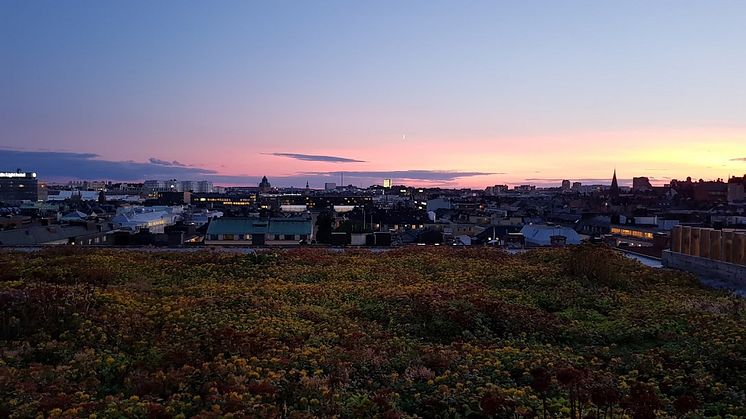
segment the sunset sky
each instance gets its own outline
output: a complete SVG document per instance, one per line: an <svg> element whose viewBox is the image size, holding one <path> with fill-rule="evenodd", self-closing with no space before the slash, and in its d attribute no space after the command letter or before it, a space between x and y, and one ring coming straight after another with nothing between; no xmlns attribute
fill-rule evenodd
<svg viewBox="0 0 746 419"><path fill-rule="evenodd" d="M606 184L614 167L625 182L633 176L649 176L655 185L686 176L709 179L746 174L746 1L475 1L49 1L7 0L0 2L0 170L28 169L51 181L78 178L140 180L145 178L212 179L217 184L256 184L263 174L276 186L320 186L345 172L345 183L367 186L388 177L406 184L482 187L499 183L553 185L564 179Z"/></svg>

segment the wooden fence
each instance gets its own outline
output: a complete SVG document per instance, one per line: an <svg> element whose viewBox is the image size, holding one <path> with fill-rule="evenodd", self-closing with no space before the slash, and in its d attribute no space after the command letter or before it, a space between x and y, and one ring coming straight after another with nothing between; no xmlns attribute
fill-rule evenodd
<svg viewBox="0 0 746 419"><path fill-rule="evenodd" d="M672 230L671 237L671 250L674 252L715 260L742 265L746 265L746 230L717 230L709 228L704 228L684 226L677 226Z"/></svg>

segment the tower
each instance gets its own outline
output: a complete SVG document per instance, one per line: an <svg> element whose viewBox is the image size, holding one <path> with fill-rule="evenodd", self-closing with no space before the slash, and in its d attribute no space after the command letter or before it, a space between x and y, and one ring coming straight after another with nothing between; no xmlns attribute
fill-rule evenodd
<svg viewBox="0 0 746 419"><path fill-rule="evenodd" d="M262 192L270 191L269 190L271 189L271 185L268 180L266 176L264 176L259 184L259 187Z"/></svg>
<svg viewBox="0 0 746 419"><path fill-rule="evenodd" d="M616 170L614 169L612 180L609 192L612 199L615 199L619 197L619 188L616 174Z"/></svg>

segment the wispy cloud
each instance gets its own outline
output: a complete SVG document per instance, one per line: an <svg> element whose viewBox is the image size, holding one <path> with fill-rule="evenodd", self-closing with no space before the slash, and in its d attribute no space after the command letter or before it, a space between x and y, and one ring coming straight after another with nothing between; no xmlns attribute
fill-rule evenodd
<svg viewBox="0 0 746 419"><path fill-rule="evenodd" d="M389 178L403 180L438 181L448 182L461 178L467 177L506 174L504 173L451 171L437 170L402 170L400 171L354 171L332 172L311 172L301 173L311 176L339 176L341 172L347 178L353 178L376 179Z"/></svg>
<svg viewBox="0 0 746 419"><path fill-rule="evenodd" d="M216 170L187 165L174 161L151 158L144 162L128 161L116 161L101 159L98 154L78 152L38 151L0 149L0 167L12 169L19 168L24 170L37 172L41 179L52 181L64 181L76 179L102 179L120 181L139 181L147 179L163 179L174 178L184 180L210 180L218 184L239 185L257 185L262 176L241 174L236 175L222 174ZM398 171L343 171L343 176L338 172L307 172L270 176L270 180L274 186L302 186L308 181L315 187L323 186L325 182L336 182L344 176L345 183L351 183L361 187L381 183L383 178L391 178L398 182L444 186L460 178L499 174L505 173L496 173L469 171L419 170L400 170Z"/></svg>
<svg viewBox="0 0 746 419"><path fill-rule="evenodd" d="M746 161L746 157L743 157L739 158L734 158L730 160L732 161Z"/></svg>
<svg viewBox="0 0 746 419"><path fill-rule="evenodd" d="M366 161L349 158L334 156L319 155L315 155L292 153L274 152L276 153L268 153L268 155L291 158L298 160L318 162L345 163L360 163Z"/></svg>
<svg viewBox="0 0 746 419"><path fill-rule="evenodd" d="M586 178L584 179L568 179L568 180L581 182L584 183L611 183L611 178L604 179L602 178ZM568 178L538 178L535 177L531 178L527 178L523 180L530 182L561 182ZM621 178L617 180L620 182L627 181L631 182L631 179L621 179Z"/></svg>
<svg viewBox="0 0 746 419"><path fill-rule="evenodd" d="M149 157L149 162L156 165L167 166L184 167L188 167L188 165L179 162L175 160L171 161L168 161L155 158L151 157L150 159Z"/></svg>

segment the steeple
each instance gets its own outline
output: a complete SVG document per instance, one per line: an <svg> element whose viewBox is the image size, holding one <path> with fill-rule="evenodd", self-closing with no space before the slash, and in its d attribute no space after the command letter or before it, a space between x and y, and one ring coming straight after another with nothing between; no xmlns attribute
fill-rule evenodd
<svg viewBox="0 0 746 419"><path fill-rule="evenodd" d="M616 170L614 169L612 180L610 188L610 196L613 198L618 198L619 194L619 188L616 174Z"/></svg>

